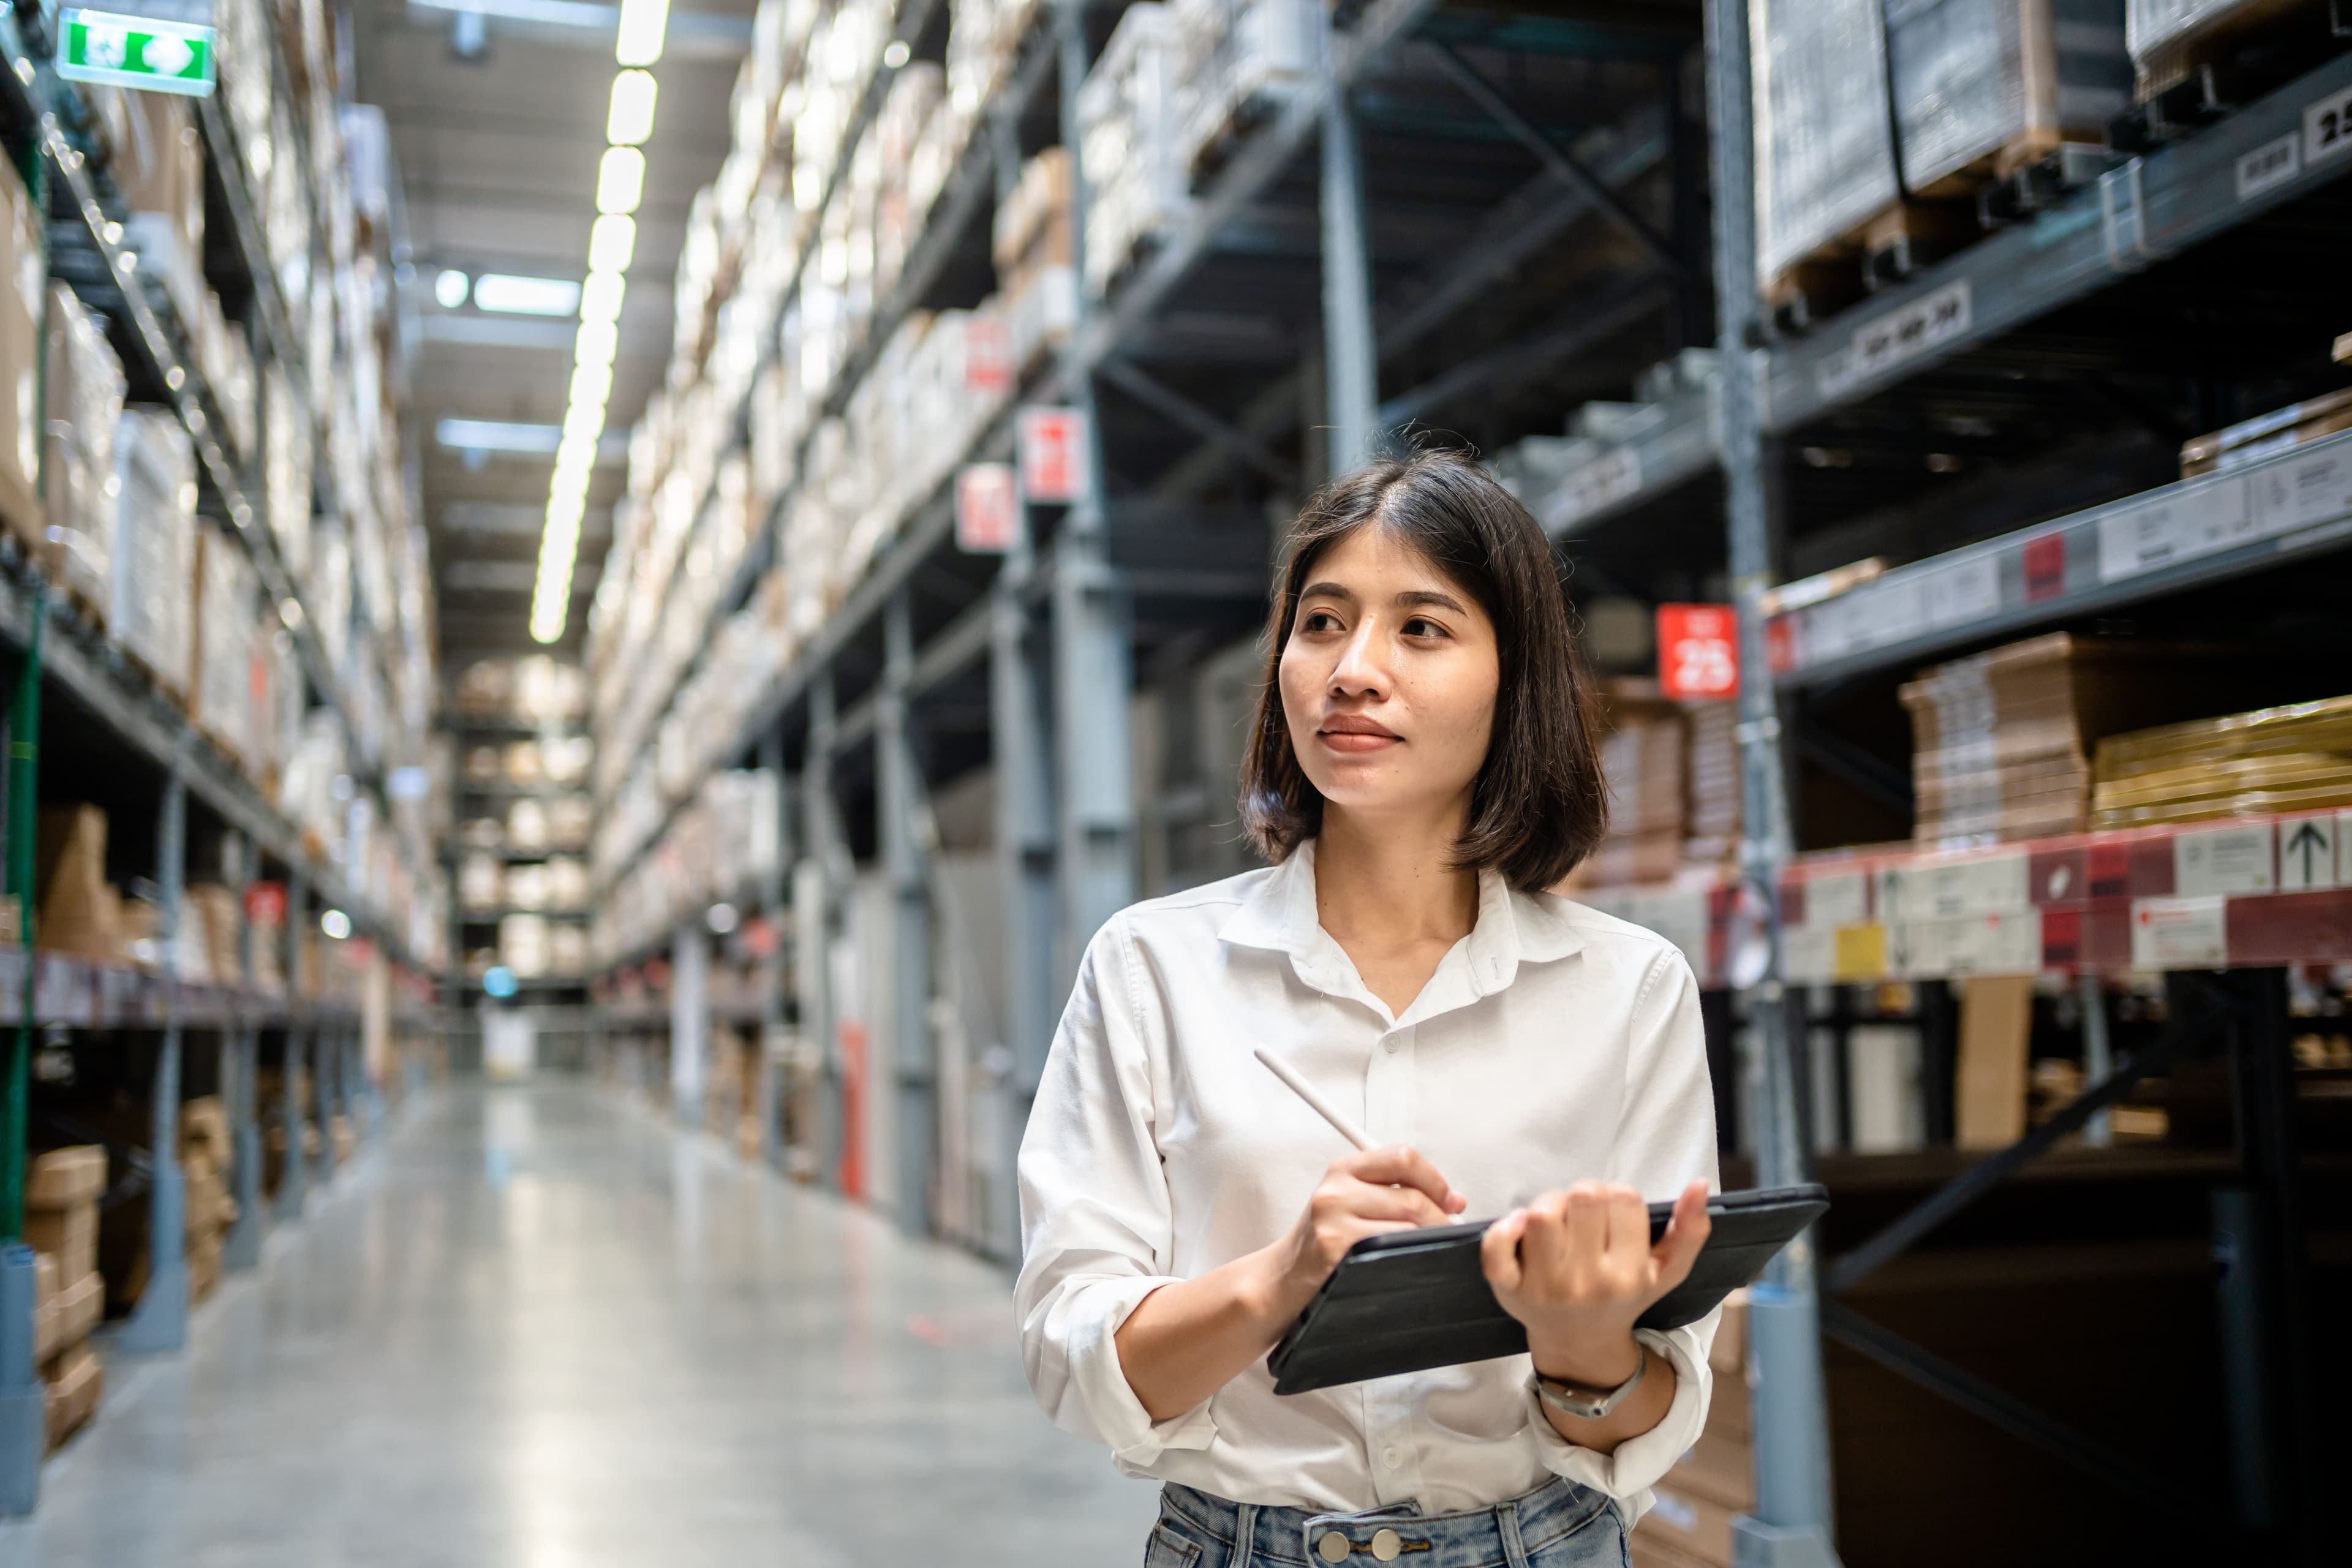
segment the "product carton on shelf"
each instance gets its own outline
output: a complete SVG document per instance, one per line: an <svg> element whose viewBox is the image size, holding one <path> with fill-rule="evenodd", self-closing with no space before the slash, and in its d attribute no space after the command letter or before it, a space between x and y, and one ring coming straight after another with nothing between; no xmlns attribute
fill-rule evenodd
<svg viewBox="0 0 2352 1568"><path fill-rule="evenodd" d="M2244 36L2307 20L2323 28L2333 19L2329 6L2312 0L2126 0L2126 46L2137 69L2137 90L2144 99L2182 79L2200 61L2213 57Z"/></svg>
<svg viewBox="0 0 2352 1568"><path fill-rule="evenodd" d="M2071 142L2103 147L2109 122L2131 102L2132 68L2124 39L2124 0L1885 0L1886 53L1905 188L1916 196L1971 195L1987 176L2005 175Z"/></svg>
<svg viewBox="0 0 2352 1568"><path fill-rule="evenodd" d="M98 1271L98 1204L107 1183L107 1157L102 1146L85 1145L53 1150L34 1155L26 1162L24 1237L26 1244L56 1258L59 1290L67 1292Z"/></svg>
<svg viewBox="0 0 2352 1568"><path fill-rule="evenodd" d="M2203 474L2228 471L2294 449L2302 445L2352 427L2352 389L2345 389L2298 402L2189 440L2181 448L2181 476L2185 479Z"/></svg>
<svg viewBox="0 0 2352 1568"><path fill-rule="evenodd" d="M168 694L184 700L188 693L193 637L191 581L194 572L196 488L194 455L187 432L172 414L134 406L123 413L115 445L118 520L109 633L114 641L136 659Z"/></svg>
<svg viewBox="0 0 2352 1568"><path fill-rule="evenodd" d="M1153 0L1142 0L1125 11L1078 92L1080 160L1089 193L1086 285L1097 298L1154 242L1173 230L1189 210L1186 176L1178 138L1175 79L1178 33L1170 8Z"/></svg>
<svg viewBox="0 0 2352 1568"><path fill-rule="evenodd" d="M60 1447L88 1423L97 1409L103 1384L103 1364L85 1342L61 1353L50 1367L44 1369L47 1397L47 1443L52 1450Z"/></svg>
<svg viewBox="0 0 2352 1568"><path fill-rule="evenodd" d="M139 256L139 270L160 280L175 310L193 334L204 304L205 158L191 101L176 95L131 91L126 97L130 134L115 146L109 171L130 215L123 227L123 245Z"/></svg>
<svg viewBox="0 0 2352 1568"><path fill-rule="evenodd" d="M1840 246L1901 197L1895 139L1889 118L1889 87L1881 0L1751 0L1758 277L1769 288L1815 254Z"/></svg>
<svg viewBox="0 0 2352 1568"><path fill-rule="evenodd" d="M2340 698L2239 713L2106 737L2098 742L2094 772L2094 826L2103 828L2123 828L2248 815L2352 807L2352 698Z"/></svg>
<svg viewBox="0 0 2352 1568"><path fill-rule="evenodd" d="M121 898L117 889L105 879L107 817L100 808L87 805L42 810L39 817L37 872L38 900L34 937L37 947L104 963L119 963L122 957Z"/></svg>
<svg viewBox="0 0 2352 1568"><path fill-rule="evenodd" d="M38 484L43 412L40 386L43 353L41 323L47 281L42 218L13 166L0 173L0 516L21 539L37 540L46 521Z"/></svg>
<svg viewBox="0 0 2352 1568"><path fill-rule="evenodd" d="M1324 29L1323 7L1309 0L1171 0L1177 159L1193 191L1201 190L1241 141L1293 94L1308 87L1318 66Z"/></svg>
<svg viewBox="0 0 2352 1568"><path fill-rule="evenodd" d="M121 419L126 382L122 367L102 324L65 284L49 286L46 354L46 531L39 552L65 593L101 617L111 605L119 510L110 493L118 425Z"/></svg>
<svg viewBox="0 0 2352 1568"><path fill-rule="evenodd" d="M204 732L247 770L252 770L254 650L259 588L257 574L245 545L219 524L202 519L197 527L196 605L194 614L195 672L191 687L192 713Z"/></svg>

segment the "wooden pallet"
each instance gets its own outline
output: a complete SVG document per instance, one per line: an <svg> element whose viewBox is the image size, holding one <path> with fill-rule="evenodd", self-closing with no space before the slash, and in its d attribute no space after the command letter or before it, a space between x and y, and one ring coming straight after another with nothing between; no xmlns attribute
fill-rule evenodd
<svg viewBox="0 0 2352 1568"><path fill-rule="evenodd" d="M1781 332L1801 333L1876 289L1895 284L1978 238L1984 231L1971 203L1898 200L1767 280L1762 290L1769 321Z"/></svg>

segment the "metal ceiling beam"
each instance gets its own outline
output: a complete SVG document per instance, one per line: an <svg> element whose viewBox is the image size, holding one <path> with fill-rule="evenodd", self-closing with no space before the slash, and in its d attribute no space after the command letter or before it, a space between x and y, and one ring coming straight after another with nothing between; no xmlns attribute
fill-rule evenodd
<svg viewBox="0 0 2352 1568"><path fill-rule="evenodd" d="M1669 296L1664 279L1648 276L1623 283L1595 300L1584 301L1533 338L1518 338L1465 362L1381 405L1380 423L1391 430L1473 394L1507 392L1551 365L1572 357L1657 310Z"/></svg>
<svg viewBox="0 0 2352 1568"><path fill-rule="evenodd" d="M1590 200L1635 238L1661 267L1679 276L1688 269L1669 241L1627 207L1606 181L1559 148L1506 100L1498 89L1451 45L1438 40L1423 40L1424 48L1462 90L1533 153L1558 180L1581 189Z"/></svg>
<svg viewBox="0 0 2352 1568"><path fill-rule="evenodd" d="M1148 407L1208 440L1286 488L1296 488L1299 477L1296 469L1268 449L1261 441L1226 422L1121 358L1106 359L1099 370L1104 378Z"/></svg>

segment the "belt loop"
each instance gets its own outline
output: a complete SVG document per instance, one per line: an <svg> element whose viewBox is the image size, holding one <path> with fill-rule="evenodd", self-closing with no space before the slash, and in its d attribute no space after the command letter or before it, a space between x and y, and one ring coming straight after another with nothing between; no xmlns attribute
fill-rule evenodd
<svg viewBox="0 0 2352 1568"><path fill-rule="evenodd" d="M1528 1562L1519 1529L1517 1500L1499 1504L1495 1510L1507 1568L1528 1568Z"/></svg>
<svg viewBox="0 0 2352 1568"><path fill-rule="evenodd" d="M1250 1568L1255 1560L1255 1537L1258 1510L1255 1504L1243 1503L1238 1505L1236 1531L1237 1553L1230 1568Z"/></svg>

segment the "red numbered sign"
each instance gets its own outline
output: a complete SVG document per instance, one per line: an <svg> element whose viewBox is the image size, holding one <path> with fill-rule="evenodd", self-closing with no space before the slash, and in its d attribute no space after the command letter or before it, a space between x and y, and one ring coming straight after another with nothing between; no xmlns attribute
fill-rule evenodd
<svg viewBox="0 0 2352 1568"><path fill-rule="evenodd" d="M1671 604L1657 607L1657 636L1660 685L1664 694L1671 698L1720 699L1735 695L1739 685L1736 615L1730 605Z"/></svg>
<svg viewBox="0 0 2352 1568"><path fill-rule="evenodd" d="M958 473L955 501L956 542L960 550L971 553L1003 553L1011 549L1020 535L1020 500L1013 469L1005 464L977 464L965 467Z"/></svg>
<svg viewBox="0 0 2352 1568"><path fill-rule="evenodd" d="M1078 500L1087 490L1084 417L1074 408L1038 406L1020 410L1017 440L1022 495L1032 503L1066 504Z"/></svg>

